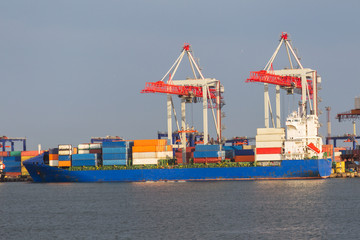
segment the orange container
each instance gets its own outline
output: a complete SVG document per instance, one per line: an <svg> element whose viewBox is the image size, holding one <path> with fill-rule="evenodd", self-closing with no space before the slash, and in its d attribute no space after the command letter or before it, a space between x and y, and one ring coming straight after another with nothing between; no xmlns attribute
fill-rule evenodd
<svg viewBox="0 0 360 240"><path fill-rule="evenodd" d="M236 161L234 162L254 162L255 160L255 156L253 155L245 155L243 156L235 156L234 160Z"/></svg>
<svg viewBox="0 0 360 240"><path fill-rule="evenodd" d="M0 156L5 157L9 156L8 152L4 151L1 151L0 154Z"/></svg>
<svg viewBox="0 0 360 240"><path fill-rule="evenodd" d="M35 156L39 155L39 151L22 151L21 154L21 156ZM44 152L45 151L40 151L40 154Z"/></svg>
<svg viewBox="0 0 360 240"><path fill-rule="evenodd" d="M71 165L71 161L58 161L58 166L61 167L70 167Z"/></svg>
<svg viewBox="0 0 360 240"><path fill-rule="evenodd" d="M49 154L49 160L58 160L58 154Z"/></svg>
<svg viewBox="0 0 360 240"><path fill-rule="evenodd" d="M147 139L143 140L134 140L134 146L165 146L167 143L167 139Z"/></svg>
<svg viewBox="0 0 360 240"><path fill-rule="evenodd" d="M171 145L166 145L166 151L172 151L173 149Z"/></svg>
<svg viewBox="0 0 360 240"><path fill-rule="evenodd" d="M136 146L132 147L132 152L161 152L166 150L166 146Z"/></svg>

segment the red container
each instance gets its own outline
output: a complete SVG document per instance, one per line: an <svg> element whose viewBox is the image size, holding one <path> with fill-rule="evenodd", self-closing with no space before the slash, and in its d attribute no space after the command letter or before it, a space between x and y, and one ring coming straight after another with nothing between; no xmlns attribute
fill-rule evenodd
<svg viewBox="0 0 360 240"><path fill-rule="evenodd" d="M234 162L254 162L255 160L255 156L253 155L245 155L243 156L235 156L234 160L236 161Z"/></svg>
<svg viewBox="0 0 360 240"><path fill-rule="evenodd" d="M194 163L217 163L222 161L221 157L217 157L219 158L194 158Z"/></svg>
<svg viewBox="0 0 360 240"><path fill-rule="evenodd" d="M5 176L6 174L6 176L10 176L14 177L21 176L21 172L6 172Z"/></svg>
<svg viewBox="0 0 360 240"><path fill-rule="evenodd" d="M280 154L282 153L282 149L281 147L277 147L275 148L256 148L256 154Z"/></svg>
<svg viewBox="0 0 360 240"><path fill-rule="evenodd" d="M91 154L101 154L102 153L102 149L90 149L89 152Z"/></svg>

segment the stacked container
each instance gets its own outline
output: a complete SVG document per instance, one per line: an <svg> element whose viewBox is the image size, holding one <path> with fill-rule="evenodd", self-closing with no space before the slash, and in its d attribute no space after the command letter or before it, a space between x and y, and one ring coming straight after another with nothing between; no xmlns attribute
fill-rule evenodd
<svg viewBox="0 0 360 240"><path fill-rule="evenodd" d="M221 151L221 145L196 145L194 155L194 163L216 163L220 162L225 159L225 151Z"/></svg>
<svg viewBox="0 0 360 240"><path fill-rule="evenodd" d="M167 145L167 140L165 139L152 139L150 140L134 140L134 146L132 147L133 165L141 165L154 164L158 164L158 160L172 159L174 157L173 154L172 147L171 145Z"/></svg>
<svg viewBox="0 0 360 240"><path fill-rule="evenodd" d="M66 144L68 145L59 145L58 148L58 166L61 167L70 167L71 165L72 146L73 145Z"/></svg>
<svg viewBox="0 0 360 240"><path fill-rule="evenodd" d="M326 153L327 157L330 158L332 157L334 153L333 154L334 149L332 144L328 144L330 145L322 145L322 152L325 153Z"/></svg>
<svg viewBox="0 0 360 240"><path fill-rule="evenodd" d="M128 163L129 156L131 156L130 149L131 145L132 147L132 142L124 141L114 141L112 142L103 142L102 145L102 150L103 166L123 165L127 165Z"/></svg>
<svg viewBox="0 0 360 240"><path fill-rule="evenodd" d="M186 164L189 164L190 162L190 158L193 159L194 157L194 155L195 147L187 147L186 150ZM181 164L183 163L182 154L182 148L180 148L175 151L175 155L177 162L177 164Z"/></svg>
<svg viewBox="0 0 360 240"><path fill-rule="evenodd" d="M89 153L85 153L83 154L73 154L72 157L72 166L98 166L101 161L101 154L94 153L96 154Z"/></svg>
<svg viewBox="0 0 360 240"><path fill-rule="evenodd" d="M19 151L13 151L15 152L10 152L7 157L3 157L3 163L5 164L5 168L4 170L8 176L9 175L20 176L21 174L21 152Z"/></svg>
<svg viewBox="0 0 360 240"><path fill-rule="evenodd" d="M58 162L59 158L58 151L59 153L59 149L57 148L53 148L49 149L49 166L59 166Z"/></svg>
<svg viewBox="0 0 360 240"><path fill-rule="evenodd" d="M285 137L285 129L283 128L258 128L257 130L256 141L256 148L255 161L278 161L282 160L282 156Z"/></svg>

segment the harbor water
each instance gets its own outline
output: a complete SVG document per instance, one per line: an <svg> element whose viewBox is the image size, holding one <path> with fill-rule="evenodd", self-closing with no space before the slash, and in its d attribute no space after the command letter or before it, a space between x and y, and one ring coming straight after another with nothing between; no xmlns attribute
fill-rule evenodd
<svg viewBox="0 0 360 240"><path fill-rule="evenodd" d="M358 221L360 201L360 182L358 178L353 179L246 181L193 182L159 183L76 183L54 184L16 183L0 183L0 239L358 239Z"/></svg>

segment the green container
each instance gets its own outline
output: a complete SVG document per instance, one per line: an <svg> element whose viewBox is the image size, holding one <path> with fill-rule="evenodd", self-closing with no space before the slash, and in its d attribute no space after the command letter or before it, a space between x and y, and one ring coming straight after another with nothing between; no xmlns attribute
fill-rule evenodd
<svg viewBox="0 0 360 240"><path fill-rule="evenodd" d="M10 151L10 156L21 156L21 151L12 151L11 153Z"/></svg>

